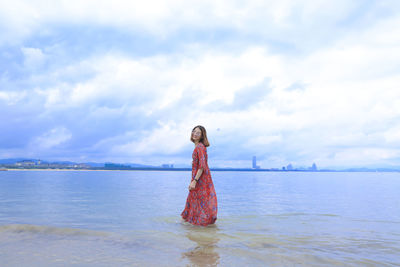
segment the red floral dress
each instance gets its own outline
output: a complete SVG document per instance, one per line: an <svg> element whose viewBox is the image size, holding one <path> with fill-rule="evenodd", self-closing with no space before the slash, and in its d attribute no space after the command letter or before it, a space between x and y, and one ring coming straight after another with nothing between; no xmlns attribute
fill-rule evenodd
<svg viewBox="0 0 400 267"><path fill-rule="evenodd" d="M217 218L217 199L216 194L207 161L208 157L206 147L201 142L195 146L192 156L193 160L192 165L192 176L191 181L194 179L199 168L203 168L203 172L196 184L195 189L189 191L185 208L181 214L182 218L189 223L196 225L206 226L215 222Z"/></svg>

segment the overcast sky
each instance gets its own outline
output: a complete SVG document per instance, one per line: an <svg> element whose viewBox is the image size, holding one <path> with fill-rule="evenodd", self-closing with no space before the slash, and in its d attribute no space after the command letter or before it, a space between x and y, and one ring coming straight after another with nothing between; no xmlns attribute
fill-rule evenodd
<svg viewBox="0 0 400 267"><path fill-rule="evenodd" d="M189 139L192 128L199 124L206 127L211 145L208 149L210 167L250 167L253 154L262 168L281 167L291 163L295 166L310 166L314 161L319 168L336 168L366 166L400 166L400 2L396 0L324 1L309 0L249 1L191 1L185 0L163 1L150 0L144 1L40 1L0 0L0 158L24 157L57 160L133 163L159 165L165 163L190 166L193 146Z"/></svg>

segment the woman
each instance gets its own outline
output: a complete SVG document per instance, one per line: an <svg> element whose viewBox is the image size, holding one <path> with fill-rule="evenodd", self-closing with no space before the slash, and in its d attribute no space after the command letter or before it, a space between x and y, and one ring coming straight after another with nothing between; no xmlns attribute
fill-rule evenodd
<svg viewBox="0 0 400 267"><path fill-rule="evenodd" d="M204 226L215 223L217 216L217 198L207 161L208 158L206 149L209 145L205 128L203 126L197 125L192 131L190 140L196 145L192 155L193 160L192 163L192 175L189 187L189 193L186 201L186 205L181 215L184 220L192 224Z"/></svg>

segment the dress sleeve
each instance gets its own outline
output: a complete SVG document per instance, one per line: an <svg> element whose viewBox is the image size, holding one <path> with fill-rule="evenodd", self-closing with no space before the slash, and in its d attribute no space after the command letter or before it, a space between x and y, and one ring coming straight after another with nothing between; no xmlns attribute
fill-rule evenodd
<svg viewBox="0 0 400 267"><path fill-rule="evenodd" d="M199 168L202 168L204 170L206 167L206 152L204 147L199 147L197 151L198 155L197 154L199 164Z"/></svg>

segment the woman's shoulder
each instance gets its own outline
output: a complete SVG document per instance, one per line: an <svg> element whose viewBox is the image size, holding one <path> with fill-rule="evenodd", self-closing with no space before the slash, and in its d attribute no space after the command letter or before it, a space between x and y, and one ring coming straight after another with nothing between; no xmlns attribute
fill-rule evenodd
<svg viewBox="0 0 400 267"><path fill-rule="evenodd" d="M206 148L204 144L201 142L199 142L196 147Z"/></svg>
<svg viewBox="0 0 400 267"><path fill-rule="evenodd" d="M199 142L196 146L196 149L206 150L205 151L207 150L205 145L203 143Z"/></svg>

